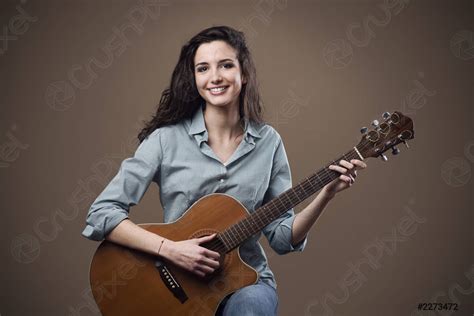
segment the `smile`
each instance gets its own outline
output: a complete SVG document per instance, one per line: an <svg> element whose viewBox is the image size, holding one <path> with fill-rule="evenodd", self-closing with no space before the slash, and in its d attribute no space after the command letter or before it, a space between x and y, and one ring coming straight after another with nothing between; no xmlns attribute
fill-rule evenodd
<svg viewBox="0 0 474 316"><path fill-rule="evenodd" d="M219 87L208 89L211 93L213 95L217 95L222 94L226 89L227 91L228 86L221 86L223 87Z"/></svg>

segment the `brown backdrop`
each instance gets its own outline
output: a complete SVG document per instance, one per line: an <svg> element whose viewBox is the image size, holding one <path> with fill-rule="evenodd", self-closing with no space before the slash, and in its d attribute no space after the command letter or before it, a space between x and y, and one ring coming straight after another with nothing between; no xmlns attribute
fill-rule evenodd
<svg viewBox="0 0 474 316"><path fill-rule="evenodd" d="M246 32L257 67L268 122L280 132L285 143L295 183L359 141L358 129L381 117L382 112L399 110L414 119L417 138L387 162L368 160L369 168L361 173L356 184L332 201L311 231L306 251L280 257L269 250L269 259L279 285L280 315L416 315L419 302L459 302L459 311L442 315L471 315L474 288L472 199L474 158L473 111L473 1L285 1L152 1L146 6L137 1L6 1L0 3L2 33L0 49L1 124L0 153L2 228L1 315L94 315L89 296L88 273L90 261L97 244L80 236L89 205L118 170L120 162L134 152L141 120L152 114L186 40L208 26L226 24ZM135 222L159 222L163 219L157 191L154 185L130 214ZM419 315L432 315L436 312L423 311Z"/></svg>

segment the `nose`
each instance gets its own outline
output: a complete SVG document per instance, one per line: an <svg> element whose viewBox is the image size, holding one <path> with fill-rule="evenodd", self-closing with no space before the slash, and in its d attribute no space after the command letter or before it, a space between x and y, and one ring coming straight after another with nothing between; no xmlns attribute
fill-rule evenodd
<svg viewBox="0 0 474 316"><path fill-rule="evenodd" d="M212 72L211 81L214 84L222 81L222 78L218 68L217 68Z"/></svg>

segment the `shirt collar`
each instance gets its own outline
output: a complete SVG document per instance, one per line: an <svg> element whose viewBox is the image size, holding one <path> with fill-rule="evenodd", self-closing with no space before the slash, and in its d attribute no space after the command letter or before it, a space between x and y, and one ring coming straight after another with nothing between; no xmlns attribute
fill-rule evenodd
<svg viewBox="0 0 474 316"><path fill-rule="evenodd" d="M190 125L189 129L188 134L194 136L199 143L200 146L203 141L208 141L208 133L205 124L203 112L203 105L198 107L195 113L191 119ZM248 142L254 144L254 138L262 138L257 128L257 124L247 118L244 118L244 131L245 135L244 139Z"/></svg>

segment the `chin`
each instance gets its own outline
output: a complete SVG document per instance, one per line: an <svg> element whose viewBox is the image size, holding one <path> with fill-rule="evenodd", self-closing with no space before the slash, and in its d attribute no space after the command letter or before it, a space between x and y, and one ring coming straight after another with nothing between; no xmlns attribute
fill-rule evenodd
<svg viewBox="0 0 474 316"><path fill-rule="evenodd" d="M207 100L207 104L209 104L213 106L220 107L224 107L228 106L233 102L229 100L230 101L214 102L210 101L212 100Z"/></svg>

